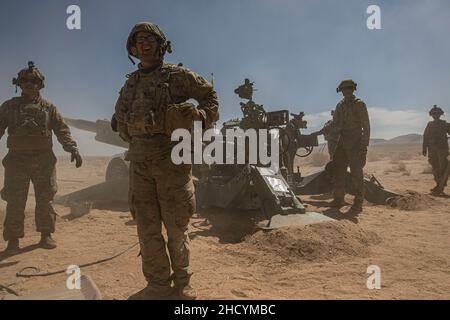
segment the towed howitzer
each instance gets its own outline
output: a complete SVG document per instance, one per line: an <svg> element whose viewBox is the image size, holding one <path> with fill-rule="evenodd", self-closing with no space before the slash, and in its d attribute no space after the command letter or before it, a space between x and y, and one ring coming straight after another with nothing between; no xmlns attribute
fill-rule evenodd
<svg viewBox="0 0 450 320"><path fill-rule="evenodd" d="M255 128L278 129L280 140L280 171L283 177L295 194L302 195L312 195L329 193L333 191L333 162L331 161L319 170L307 176L303 176L299 167L295 165L296 158L303 158L308 157L319 144L317 134L306 135L301 133L301 129L307 129L307 122L304 118L304 112L294 113L290 113L286 110L271 112L265 112L264 107L250 100L246 103L241 103L241 107L244 117L240 123L241 128ZM366 201L376 204L386 204L390 198L399 196L400 195L384 188L377 178L373 175L364 178L365 194ZM345 185L347 193L354 194L354 189L350 173L348 171L345 176ZM298 150L306 150L302 153ZM236 125L236 120L232 123Z"/></svg>
<svg viewBox="0 0 450 320"><path fill-rule="evenodd" d="M213 207L225 209L236 209L252 211L259 210L258 219L268 221L267 225L262 228L271 229L284 226L313 224L334 220L324 215L316 212L308 212L302 202L294 193L286 179L287 175L286 165L289 165L292 142L288 137L292 130L296 130L295 138L300 141L301 147L311 149L318 144L317 137L312 137L301 134L299 128L306 128L306 123L303 119L303 113L291 119L289 110L266 112L263 106L250 100L245 103L241 103L242 119L235 119L225 122L221 131L221 135L226 135L231 130L256 130L257 141L249 142L256 147L258 156L263 145L268 154L272 154L270 138L276 136L279 142L278 159L279 165L269 165L261 163L260 159L255 163L250 161L250 148L245 142L245 163L221 164L216 163L206 167L202 171L202 175L197 184L196 195L199 204L204 207ZM263 138L259 134L261 130L268 131L267 141L259 141ZM222 138L218 141L228 141ZM238 144L233 144L235 150ZM235 93L241 97L240 92ZM225 150L227 143L223 144Z"/></svg>

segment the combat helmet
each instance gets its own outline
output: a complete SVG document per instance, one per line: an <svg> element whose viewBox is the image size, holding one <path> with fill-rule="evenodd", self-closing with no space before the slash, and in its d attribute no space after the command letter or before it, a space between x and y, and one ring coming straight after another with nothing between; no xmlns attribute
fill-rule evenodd
<svg viewBox="0 0 450 320"><path fill-rule="evenodd" d="M344 80L341 82L336 90L337 92L341 92L343 88L353 87L355 91L357 88L357 83L350 79L346 79L348 80Z"/></svg>
<svg viewBox="0 0 450 320"><path fill-rule="evenodd" d="M154 35L158 38L159 46L159 56L162 62L164 56L166 52L172 53L171 42L167 41L166 37L160 28L156 24L145 22L140 22L133 27L128 37L126 46L128 54L128 58L134 63L132 57L138 58L131 52L131 48L135 45L135 35L139 32L148 32Z"/></svg>
<svg viewBox="0 0 450 320"><path fill-rule="evenodd" d="M445 113L444 112L440 107L437 107L437 105L434 105L429 112L430 116L434 115L432 114L436 114L440 116L441 116Z"/></svg>
<svg viewBox="0 0 450 320"><path fill-rule="evenodd" d="M34 62L30 61L28 63L28 68L24 69L21 70L18 74L17 78L13 78L12 82L17 88L17 86L21 86L24 80L28 80L36 82L39 86L39 90L45 87L44 82L45 78L41 72L36 68Z"/></svg>

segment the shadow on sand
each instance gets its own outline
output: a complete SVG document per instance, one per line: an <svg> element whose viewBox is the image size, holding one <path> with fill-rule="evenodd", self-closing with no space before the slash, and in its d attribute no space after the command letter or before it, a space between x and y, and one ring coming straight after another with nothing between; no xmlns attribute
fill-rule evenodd
<svg viewBox="0 0 450 320"><path fill-rule="evenodd" d="M38 244L34 244L19 249L19 250L12 252L7 252L6 249L2 252L0 252L0 262L1 262L6 259L9 258L22 254L33 251L42 247ZM1 265L0 266L1 267L5 267L7 266Z"/></svg>
<svg viewBox="0 0 450 320"><path fill-rule="evenodd" d="M220 243L239 243L248 235L253 234L257 229L258 215L259 211L234 210L230 210L211 208L202 209L198 212L198 216L206 220L200 221L193 222L193 226L196 230L190 233L191 238L200 237L218 237Z"/></svg>

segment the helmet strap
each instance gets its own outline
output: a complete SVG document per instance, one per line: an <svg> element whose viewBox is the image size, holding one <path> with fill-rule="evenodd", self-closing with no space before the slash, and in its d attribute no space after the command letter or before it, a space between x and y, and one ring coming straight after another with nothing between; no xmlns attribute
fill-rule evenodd
<svg viewBox="0 0 450 320"><path fill-rule="evenodd" d="M128 59L130 60L133 65L137 64L136 63L131 57L132 56L128 55Z"/></svg>

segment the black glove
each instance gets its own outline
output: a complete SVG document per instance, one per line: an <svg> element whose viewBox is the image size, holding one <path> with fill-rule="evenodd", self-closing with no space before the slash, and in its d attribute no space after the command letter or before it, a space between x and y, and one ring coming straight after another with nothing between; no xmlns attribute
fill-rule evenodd
<svg viewBox="0 0 450 320"><path fill-rule="evenodd" d="M74 162L75 160L75 164L76 168L80 168L82 165L82 158L79 153L78 151L73 151L71 154L71 162Z"/></svg>

